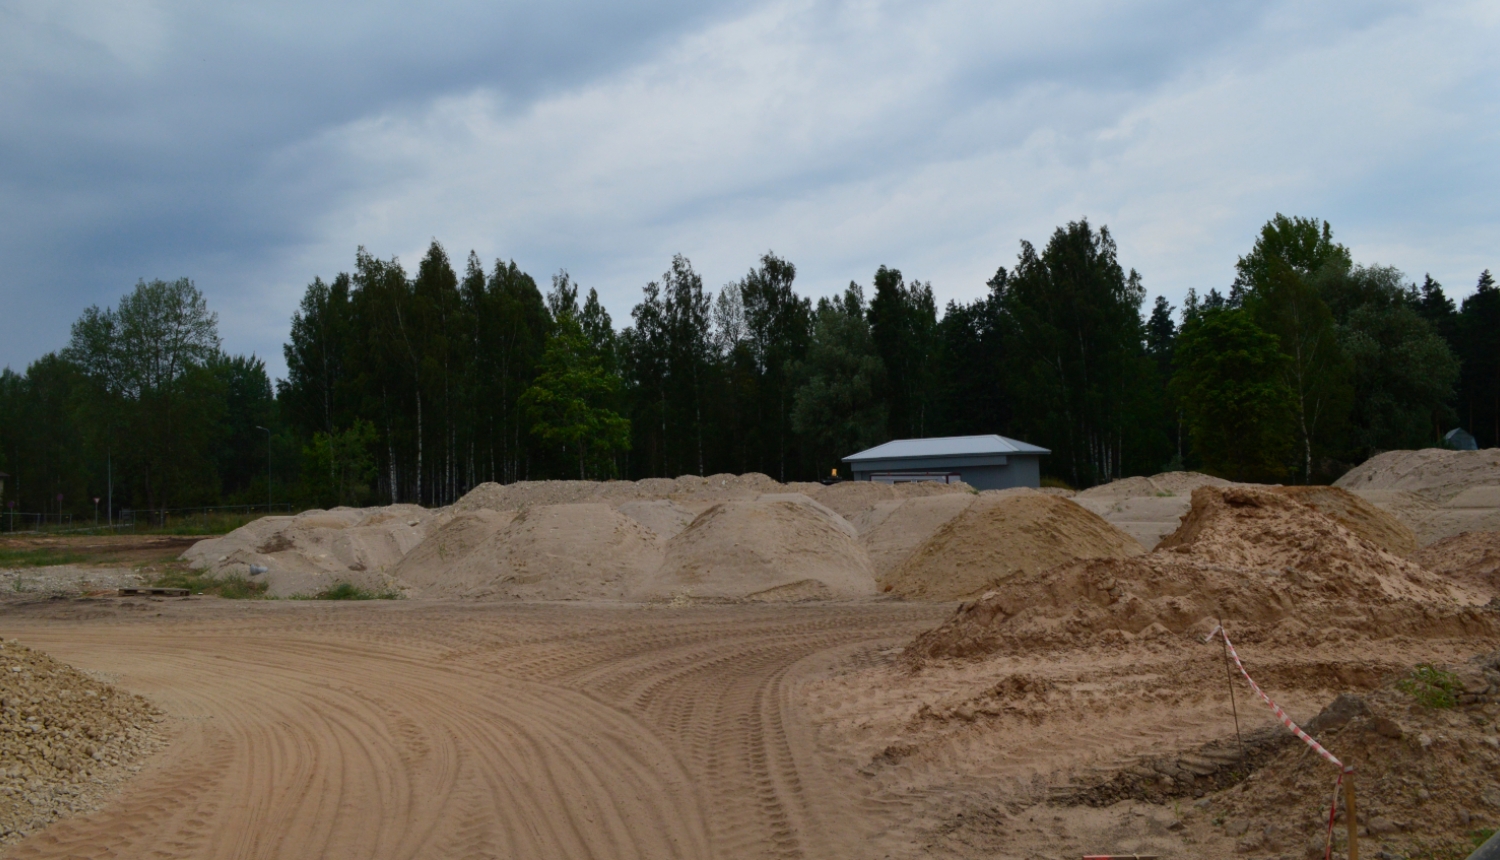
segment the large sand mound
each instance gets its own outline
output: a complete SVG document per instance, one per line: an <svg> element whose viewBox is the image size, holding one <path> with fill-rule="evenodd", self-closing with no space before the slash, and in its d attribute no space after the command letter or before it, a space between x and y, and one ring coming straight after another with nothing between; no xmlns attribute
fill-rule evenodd
<svg viewBox="0 0 1500 860"><path fill-rule="evenodd" d="M881 586L911 599L952 600L975 596L1019 573L1037 571L1082 558L1124 558L1144 552L1134 540L1092 513L1065 498L1023 490L980 495L972 504L942 525L884 578Z"/></svg>
<svg viewBox="0 0 1500 860"><path fill-rule="evenodd" d="M855 597L875 593L874 571L854 529L839 515L802 494L768 494L756 499L722 502L708 509L667 544L665 562L632 595L638 599L774 600Z"/></svg>
<svg viewBox="0 0 1500 860"><path fill-rule="evenodd" d="M187 550L181 558L215 576L252 576L251 565L267 568L266 573L253 576L268 583L270 596L312 595L342 581L373 590L385 590L395 585L391 572L408 553L422 542L434 513L416 505L394 505L380 508L312 510L290 517L263 517L220 538L202 541Z"/></svg>
<svg viewBox="0 0 1500 860"><path fill-rule="evenodd" d="M1434 572L1500 599L1500 532L1469 532L1442 540L1414 554L1410 559Z"/></svg>
<svg viewBox="0 0 1500 860"><path fill-rule="evenodd" d="M1331 518L1267 487L1201 487L1193 493L1192 509L1180 528L1151 554L1135 558L1082 561L1047 570L1014 575L1002 588L963 605L945 625L918 638L907 650L911 657L957 657L1003 650L1084 645L1102 636L1120 639L1208 631L1216 618L1233 625L1239 639L1252 643L1271 636L1283 641L1402 636L1495 636L1500 630L1500 605L1483 606L1489 597L1450 582L1357 536Z"/></svg>
<svg viewBox="0 0 1500 860"><path fill-rule="evenodd" d="M516 516L515 512L480 509L455 514L431 531L426 538L395 566L393 574L403 585L411 587L419 594L435 588L440 592L444 591L443 582L453 569L512 522Z"/></svg>
<svg viewBox="0 0 1500 860"><path fill-rule="evenodd" d="M1232 482L1202 473L1184 471L1163 473L1150 477L1134 476L1087 489L1074 495L1073 500L1138 540L1147 549L1153 549L1162 538L1176 530L1191 504L1190 495L1198 486L1229 486Z"/></svg>
<svg viewBox="0 0 1500 860"><path fill-rule="evenodd" d="M1500 449L1487 449L1475 451L1455 451L1443 449L1389 451L1375 456L1348 472L1335 482L1335 486L1351 490L1398 490L1412 492L1436 502L1446 502L1471 487L1482 485L1500 486Z"/></svg>
<svg viewBox="0 0 1500 860"><path fill-rule="evenodd" d="M974 495L973 487L962 483L946 484L928 481L891 484L869 481L843 481L825 486L819 486L807 495L851 521L883 503L918 498L956 494Z"/></svg>
<svg viewBox="0 0 1500 860"><path fill-rule="evenodd" d="M528 506L428 587L427 594L488 599L569 600L617 600L638 585L639 581L661 563L661 548L655 533L606 504L593 503Z"/></svg>
<svg viewBox="0 0 1500 860"><path fill-rule="evenodd" d="M1392 451L1377 455L1341 477L1334 485L1349 490L1392 514L1414 532L1419 543L1424 546L1466 532L1500 530L1500 448L1471 451L1452 451L1440 449L1425 449L1416 451Z"/></svg>

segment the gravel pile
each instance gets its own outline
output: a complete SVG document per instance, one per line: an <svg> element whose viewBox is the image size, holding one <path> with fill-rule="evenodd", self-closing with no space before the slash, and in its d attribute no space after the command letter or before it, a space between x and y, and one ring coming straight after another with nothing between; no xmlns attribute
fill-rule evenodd
<svg viewBox="0 0 1500 860"><path fill-rule="evenodd" d="M136 768L133 764L162 742L155 726L163 717L147 700L118 690L12 640L0 643L0 846L14 842L64 816L97 808L109 790Z"/></svg>

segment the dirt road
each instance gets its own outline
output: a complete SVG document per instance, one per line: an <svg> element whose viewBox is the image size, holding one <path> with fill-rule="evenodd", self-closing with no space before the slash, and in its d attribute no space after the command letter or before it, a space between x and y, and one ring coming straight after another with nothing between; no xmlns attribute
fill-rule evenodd
<svg viewBox="0 0 1500 860"><path fill-rule="evenodd" d="M848 655L903 643L947 614L946 608L891 604L669 608L383 603L347 604L194 600L141 604L131 612L107 601L83 608L8 613L4 633L151 699L172 716L172 742L111 804L95 813L63 821L13 848L10 857L722 858L862 856L862 840L888 823L861 797L855 772L818 752L810 720L799 709L798 685Z"/></svg>

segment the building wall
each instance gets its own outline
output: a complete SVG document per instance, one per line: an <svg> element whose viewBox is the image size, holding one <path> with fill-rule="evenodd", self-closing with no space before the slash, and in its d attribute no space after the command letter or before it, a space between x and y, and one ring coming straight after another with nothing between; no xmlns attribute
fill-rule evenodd
<svg viewBox="0 0 1500 860"><path fill-rule="evenodd" d="M1039 456L1012 455L1005 465L945 464L935 459L923 459L920 466L913 466L909 471L918 472L931 472L950 471L960 474L964 482L980 490L1021 487L1040 488ZM855 480L871 480L872 471L887 472L904 471L887 467L873 470L854 468L853 475Z"/></svg>

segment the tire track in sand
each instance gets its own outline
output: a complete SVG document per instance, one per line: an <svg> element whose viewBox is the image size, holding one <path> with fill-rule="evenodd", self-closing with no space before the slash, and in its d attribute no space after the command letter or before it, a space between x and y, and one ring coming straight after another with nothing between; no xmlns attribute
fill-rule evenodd
<svg viewBox="0 0 1500 860"><path fill-rule="evenodd" d="M253 607L204 603L152 621L11 624L9 634L82 667L117 674L123 686L156 700L173 718L175 740L104 809L58 823L14 848L11 857L710 858L857 857L861 832L848 774L827 770L793 701L810 657L852 644L905 638L932 623L942 610L884 605L801 607L715 607L676 611L547 606Z"/></svg>

